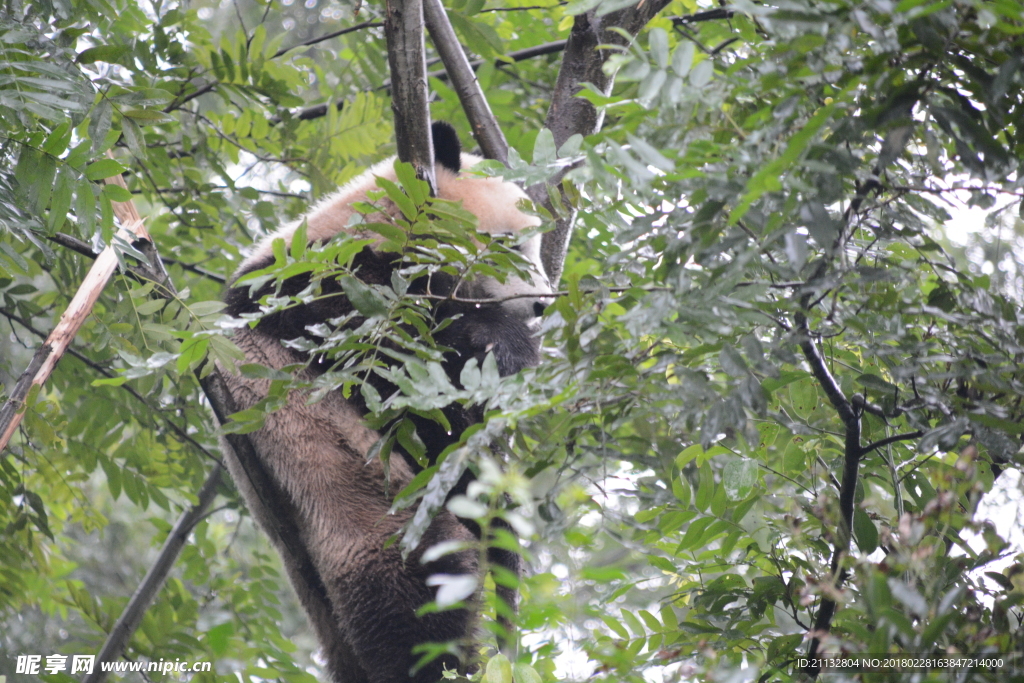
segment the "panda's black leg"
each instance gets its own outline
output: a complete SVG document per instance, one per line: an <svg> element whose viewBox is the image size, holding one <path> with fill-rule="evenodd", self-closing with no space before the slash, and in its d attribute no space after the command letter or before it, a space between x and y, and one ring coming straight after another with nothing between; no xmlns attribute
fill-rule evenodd
<svg viewBox="0 0 1024 683"><path fill-rule="evenodd" d="M473 611L466 609L450 610L417 616L417 610L434 599L436 589L425 584L432 574L477 574L476 555L472 550L451 554L424 567L414 555L404 561L397 546L381 549L382 537L366 545L368 549L351 558L343 575L334 578L329 587L342 629L371 683L437 683L445 669L464 671L465 665L455 653L441 655L411 675L422 655L413 652L415 646L426 643L450 643L454 649L464 649L470 639L474 624ZM447 513L443 512L439 530L431 529L423 544L424 549L452 535L444 532L462 527Z"/></svg>

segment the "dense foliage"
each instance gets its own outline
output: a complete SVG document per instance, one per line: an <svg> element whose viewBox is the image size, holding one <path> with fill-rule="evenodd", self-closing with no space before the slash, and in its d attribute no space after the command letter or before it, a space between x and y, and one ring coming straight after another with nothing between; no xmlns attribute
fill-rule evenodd
<svg viewBox="0 0 1024 683"><path fill-rule="evenodd" d="M601 132L558 151L542 127L558 64L557 52L496 67L503 55L565 38L578 12L615 10L618 0L468 2L448 7L465 45L483 61L477 75L516 155L506 177L535 182L577 161L564 186L579 215L560 293L545 315L543 366L500 382L490 365L473 366L456 388L439 371L429 309L403 291L342 280L365 323L359 337L340 333L324 350L339 363L323 384L361 392L360 375L377 367L383 341L406 352L392 398L362 394L381 422L393 420L378 455L397 445L416 455L416 436L395 416L430 412L452 400L488 403L490 420L402 498L436 507L463 466L477 468L483 484L455 503L463 516L507 516L523 537L532 571L523 579L519 658L544 679L648 680L689 678L790 680L808 647L855 653L1004 653L1022 650L1022 551L977 512L995 486L1016 490L1022 427L1022 245L1024 129L1024 8L1013 2L737 2L728 9L677 0L606 66L619 74L612 96L583 91L606 115ZM115 239L111 202L134 199L179 292L170 300L126 269L109 285L45 390L32 393L19 436L0 457L0 671L13 676L15 654L95 653L181 509L190 505L217 456L216 431L191 370L238 357L220 323L220 292L248 246L393 149L380 6L327 1L193 4L123 0L8 0L0 11L0 373L9 389L82 280L94 251ZM230 484L223 484L215 512L201 521L131 643L128 658L212 660L216 671L197 680L312 680L311 638L267 542L256 533ZM424 190L407 178L402 206L408 229L419 236L409 275L442 265L457 272L507 273L522 265L505 241L475 242L458 207L426 204ZM352 241L320 251L281 250L272 273L337 277L355 251ZM469 132L454 92L435 76L433 114ZM483 669L491 682L511 680L503 659ZM446 237L447 248L423 238L430 216ZM376 226L397 249L408 232ZM125 172L130 192L97 181ZM262 420L258 411L238 417L241 432ZM985 669L975 678L1010 678L1008 669ZM117 241L126 268L139 253ZM520 507L502 513L506 492ZM520 665L516 681L536 680Z"/></svg>

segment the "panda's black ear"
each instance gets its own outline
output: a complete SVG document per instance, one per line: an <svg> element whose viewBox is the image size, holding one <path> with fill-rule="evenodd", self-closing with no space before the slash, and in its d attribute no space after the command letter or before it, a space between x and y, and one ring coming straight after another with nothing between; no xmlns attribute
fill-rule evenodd
<svg viewBox="0 0 1024 683"><path fill-rule="evenodd" d="M457 175L461 169L461 145L456 131L452 125L443 121L437 121L432 124L432 134L435 157L435 163L444 167Z"/></svg>

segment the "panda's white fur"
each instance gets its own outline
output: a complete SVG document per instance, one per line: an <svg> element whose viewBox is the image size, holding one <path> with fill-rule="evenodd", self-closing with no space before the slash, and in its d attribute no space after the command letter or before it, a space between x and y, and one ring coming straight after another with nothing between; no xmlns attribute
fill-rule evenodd
<svg viewBox="0 0 1024 683"><path fill-rule="evenodd" d="M417 552L404 562L395 543L385 548L386 541L410 519L413 509L390 515L390 496L407 485L416 472L403 456L390 458L390 485L386 490L382 462L365 456L380 435L364 425L360 406L337 391L310 405L305 394L293 390L285 407L268 415L262 428L248 435L262 465L287 501L261 501L225 440L221 442L229 469L251 510L286 559L286 569L319 637L330 676L341 683L434 683L443 668L459 666L460 656L441 657L412 677L409 671L418 658L410 650L422 642L472 643L473 607L417 617L416 610L435 596L424 580L432 574L475 574L478 570L476 552L464 550L423 566ZM537 267L532 282L512 277L501 283L485 278L460 285L459 298L515 297L493 306L469 306L449 310L456 319L446 330L453 382L467 359L495 352L503 375L538 362L537 319L550 289L540 264L539 238L534 236L518 248ZM539 220L516 207L526 194L511 182L456 172L439 164L436 168L438 197L458 201L478 218L480 230L494 234L517 233L537 227ZM310 322L338 318L336 309L310 306L291 310L292 318L267 320L237 330L233 339L250 362L278 369L307 363L309 359L281 344L282 339L302 335ZM309 243L324 242L349 229L353 202L365 201L379 176L394 181L393 158L380 163L316 205L305 217ZM309 585L308 576L288 562L288 553L273 529L266 508L280 505L294 510L303 545L308 549L320 585ZM453 434L426 420L416 424L432 458L481 415L457 404L445 409ZM434 519L421 544L421 550L443 541L474 541L474 532L444 509ZM268 395L270 381L224 372L237 411L249 409ZM292 223L262 241L240 267L235 278L273 263L271 247L274 238L289 242L300 222ZM243 284L228 291L229 314L236 315L258 311L259 296ZM359 258L364 258L360 277L378 277L383 284L393 261L381 261L369 247ZM313 380L318 372L314 363L298 375ZM463 153L462 167L471 167L481 159ZM351 306L341 296L329 305ZM385 211L397 216L397 210L384 200Z"/></svg>

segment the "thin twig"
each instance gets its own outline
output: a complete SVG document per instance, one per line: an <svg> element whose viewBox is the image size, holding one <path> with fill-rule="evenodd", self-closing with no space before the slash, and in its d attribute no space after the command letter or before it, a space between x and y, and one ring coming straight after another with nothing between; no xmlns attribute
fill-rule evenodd
<svg viewBox="0 0 1024 683"><path fill-rule="evenodd" d="M72 236L58 232L51 235L46 235L46 239L82 255L95 259L97 255L92 246L87 243Z"/></svg>
<svg viewBox="0 0 1024 683"><path fill-rule="evenodd" d="M261 189L250 186L242 189L255 191L260 194L286 198L309 199L306 195L295 193ZM150 188L150 191L160 194L172 194L192 192L192 189L183 187L171 187L167 188ZM140 189L131 190L132 195L139 195L144 194L148 190ZM240 188L230 188L226 186L218 185L213 185L212 189L220 189L227 190Z"/></svg>
<svg viewBox="0 0 1024 683"><path fill-rule="evenodd" d="M529 298L550 298L567 296L573 293L564 289L556 292L544 293L530 293L511 295L502 298L480 299L465 299L455 296L449 296L426 294L408 294L407 297L413 299L428 299L480 305L493 305L516 299ZM645 292L668 291L673 291L671 287L655 286L651 287L611 287L596 289L581 289L577 291L581 294L590 294L606 292L613 293L622 293L635 290L641 290Z"/></svg>
<svg viewBox="0 0 1024 683"><path fill-rule="evenodd" d="M164 264L176 265L187 271L194 273L223 285L227 285L228 278L206 270L195 265L170 258L163 257Z"/></svg>
<svg viewBox="0 0 1024 683"><path fill-rule="evenodd" d="M677 17L671 17L670 19L674 25L683 25L730 18L734 15L734 11L729 9L715 9Z"/></svg>
<svg viewBox="0 0 1024 683"><path fill-rule="evenodd" d="M478 13L482 14L487 13L508 12L512 12L532 10L547 10L566 5L569 3L564 1L545 6L533 6L511 7L494 8L482 10Z"/></svg>
<svg viewBox="0 0 1024 683"><path fill-rule="evenodd" d="M384 26L384 22L370 21L366 21L356 25L317 37L312 38L308 40L288 47L279 49L271 58L277 58L293 50L314 45L349 33L368 28L379 28Z"/></svg>
<svg viewBox="0 0 1024 683"><path fill-rule="evenodd" d="M170 113L178 109L185 104L190 101L213 90L220 85L220 81L214 80L198 88L194 91L178 100L174 101L167 105L163 111L165 113Z"/></svg>
<svg viewBox="0 0 1024 683"><path fill-rule="evenodd" d="M915 439L923 436L924 432L921 430L916 430L912 432L903 433L884 438L878 441L872 443L862 449L862 457L872 451L896 442Z"/></svg>

